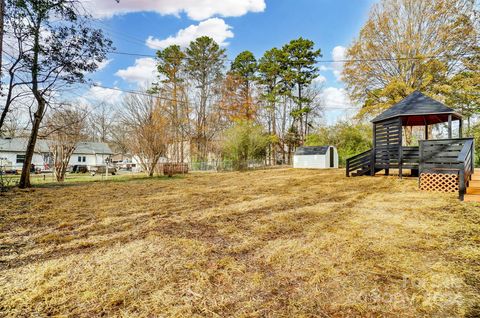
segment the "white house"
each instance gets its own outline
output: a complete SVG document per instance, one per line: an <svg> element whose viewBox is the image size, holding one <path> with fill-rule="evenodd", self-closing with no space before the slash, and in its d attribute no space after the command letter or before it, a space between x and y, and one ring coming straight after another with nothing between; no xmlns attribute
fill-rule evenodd
<svg viewBox="0 0 480 318"><path fill-rule="evenodd" d="M106 159L112 157L113 153L107 143L89 142L79 142L76 146L76 148L71 157L69 163L70 166L86 166L90 171L92 167L98 166L102 166L106 164Z"/></svg>
<svg viewBox="0 0 480 318"><path fill-rule="evenodd" d="M1 166L8 170L21 170L25 159L25 155L28 142L28 138L5 138L0 140L0 166ZM32 163L37 168L46 170L50 169L51 161L51 156L47 142L44 140L37 140L34 154L32 159Z"/></svg>
<svg viewBox="0 0 480 318"><path fill-rule="evenodd" d="M338 154L337 149L333 146L313 146L309 147L298 147L294 155L293 162L294 168L320 169L333 168L338 168Z"/></svg>
<svg viewBox="0 0 480 318"><path fill-rule="evenodd" d="M110 157L113 153L107 144L103 143L87 142L79 142L70 160L69 165L74 166L87 166L89 170L93 166L105 165L105 160ZM7 170L21 170L25 159L25 154L28 142L28 138L5 138L0 140L0 166ZM36 169L45 170L50 170L53 164L52 155L49 149L49 145L48 140L43 140L39 139L36 143L35 151L32 162Z"/></svg>

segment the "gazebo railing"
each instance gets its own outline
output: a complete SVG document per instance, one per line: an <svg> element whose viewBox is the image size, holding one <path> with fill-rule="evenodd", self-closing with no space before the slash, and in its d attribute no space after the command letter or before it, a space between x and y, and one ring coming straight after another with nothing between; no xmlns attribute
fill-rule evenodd
<svg viewBox="0 0 480 318"><path fill-rule="evenodd" d="M457 174L459 183L459 196L462 200L465 193L472 174L474 173L474 143L472 138L460 138L458 139L426 140L420 142L420 155L419 174L430 172L431 173L444 173Z"/></svg>

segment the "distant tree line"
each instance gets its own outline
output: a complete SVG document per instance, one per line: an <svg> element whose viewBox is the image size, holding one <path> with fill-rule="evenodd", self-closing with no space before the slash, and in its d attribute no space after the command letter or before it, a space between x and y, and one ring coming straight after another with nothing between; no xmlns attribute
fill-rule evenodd
<svg viewBox="0 0 480 318"><path fill-rule="evenodd" d="M170 138L174 148L171 160L183 162L187 144L191 149L191 159L198 161L207 161L212 154L219 157L224 150L222 146L227 136L225 132L237 124L241 126L248 122L262 126L269 142L265 153L271 163L282 162L289 162L293 149L304 142L306 137L321 115L320 87L313 84L314 79L319 75L316 61L321 55L312 41L301 38L292 41L279 49L275 48L268 51L258 60L251 51L240 52L226 69L227 60L225 51L211 38L204 36L195 40L184 50L175 44L157 52L158 79L149 92L163 99L163 112L171 123Z"/></svg>

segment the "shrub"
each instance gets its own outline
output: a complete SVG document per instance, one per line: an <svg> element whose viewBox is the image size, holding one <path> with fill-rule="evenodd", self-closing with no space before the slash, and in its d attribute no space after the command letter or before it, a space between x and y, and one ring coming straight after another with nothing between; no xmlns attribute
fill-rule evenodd
<svg viewBox="0 0 480 318"><path fill-rule="evenodd" d="M225 138L223 145L223 154L225 159L232 160L236 169L241 170L247 169L248 160L260 160L265 159L269 142L269 136L265 134L262 127L251 121L238 121L234 126L226 131Z"/></svg>
<svg viewBox="0 0 480 318"><path fill-rule="evenodd" d="M367 150L372 147L372 130L370 126L366 124L355 124L347 122L340 122L335 125L320 128L316 133L308 136L305 145L309 146L332 145L338 148L339 160L340 165L344 165L347 158Z"/></svg>

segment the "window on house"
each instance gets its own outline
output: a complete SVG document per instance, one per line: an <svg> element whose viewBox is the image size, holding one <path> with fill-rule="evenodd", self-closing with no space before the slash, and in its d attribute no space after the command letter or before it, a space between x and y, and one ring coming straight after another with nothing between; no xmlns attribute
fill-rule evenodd
<svg viewBox="0 0 480 318"><path fill-rule="evenodd" d="M86 158L87 157L83 156L83 162L86 162Z"/></svg>
<svg viewBox="0 0 480 318"><path fill-rule="evenodd" d="M82 162L81 159L82 161L82 157L80 156L78 156L78 162Z"/></svg>
<svg viewBox="0 0 480 318"><path fill-rule="evenodd" d="M25 162L25 159L26 155L17 155L16 158L16 163L19 164L20 164Z"/></svg>

